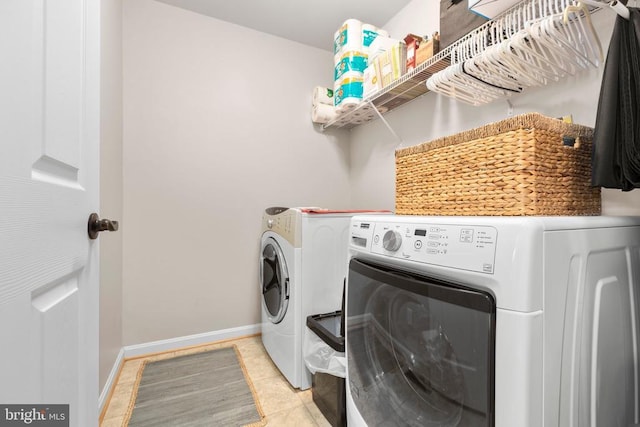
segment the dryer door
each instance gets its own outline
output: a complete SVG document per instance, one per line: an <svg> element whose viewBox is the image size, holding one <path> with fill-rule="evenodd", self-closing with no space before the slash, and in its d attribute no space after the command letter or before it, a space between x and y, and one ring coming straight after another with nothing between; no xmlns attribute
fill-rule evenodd
<svg viewBox="0 0 640 427"><path fill-rule="evenodd" d="M261 277L262 301L269 319L273 323L277 323L281 322L285 315L288 307L289 297L289 276L284 255L279 245L274 238L268 237L263 244L261 255Z"/></svg>
<svg viewBox="0 0 640 427"><path fill-rule="evenodd" d="M364 263L354 258L350 263L347 290L347 377L349 393L355 405L354 409L368 425L384 425L422 427L494 426L494 387L495 301L489 294L432 278L423 277Z"/></svg>

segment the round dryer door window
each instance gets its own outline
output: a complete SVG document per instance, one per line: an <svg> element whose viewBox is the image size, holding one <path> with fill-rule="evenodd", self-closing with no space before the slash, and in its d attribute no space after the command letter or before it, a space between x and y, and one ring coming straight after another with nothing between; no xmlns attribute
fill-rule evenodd
<svg viewBox="0 0 640 427"><path fill-rule="evenodd" d="M282 250L274 238L270 237L264 242L261 257L261 282L263 304L268 314L269 320L274 323L279 323L284 317L287 310L289 298L289 277L284 256Z"/></svg>

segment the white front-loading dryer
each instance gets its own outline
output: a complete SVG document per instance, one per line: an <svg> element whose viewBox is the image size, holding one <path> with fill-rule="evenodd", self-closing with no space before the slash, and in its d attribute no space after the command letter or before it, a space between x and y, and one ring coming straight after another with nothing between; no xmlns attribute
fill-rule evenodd
<svg viewBox="0 0 640 427"><path fill-rule="evenodd" d="M303 345L307 316L333 312L341 309L347 268L347 251L350 221L352 216L366 211L336 211L314 208L293 208L274 207L264 210L260 254L260 282L263 344L274 363L293 387L303 389L311 387L312 377L304 362Z"/></svg>

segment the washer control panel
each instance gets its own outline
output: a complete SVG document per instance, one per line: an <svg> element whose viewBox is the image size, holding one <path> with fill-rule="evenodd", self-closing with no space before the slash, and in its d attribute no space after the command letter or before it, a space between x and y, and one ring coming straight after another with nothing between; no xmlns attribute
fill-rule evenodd
<svg viewBox="0 0 640 427"><path fill-rule="evenodd" d="M375 254L418 262L490 274L494 272L497 237L497 229L487 226L440 224L352 221L350 245Z"/></svg>

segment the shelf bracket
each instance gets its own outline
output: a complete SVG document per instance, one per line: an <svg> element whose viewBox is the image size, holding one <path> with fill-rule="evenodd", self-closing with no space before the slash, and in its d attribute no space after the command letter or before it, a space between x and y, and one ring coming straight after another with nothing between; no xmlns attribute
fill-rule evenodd
<svg viewBox="0 0 640 427"><path fill-rule="evenodd" d="M402 140L398 135L393 129L373 103L370 99L367 102L387 128L392 135L394 136L397 141L399 146L402 142Z"/></svg>

